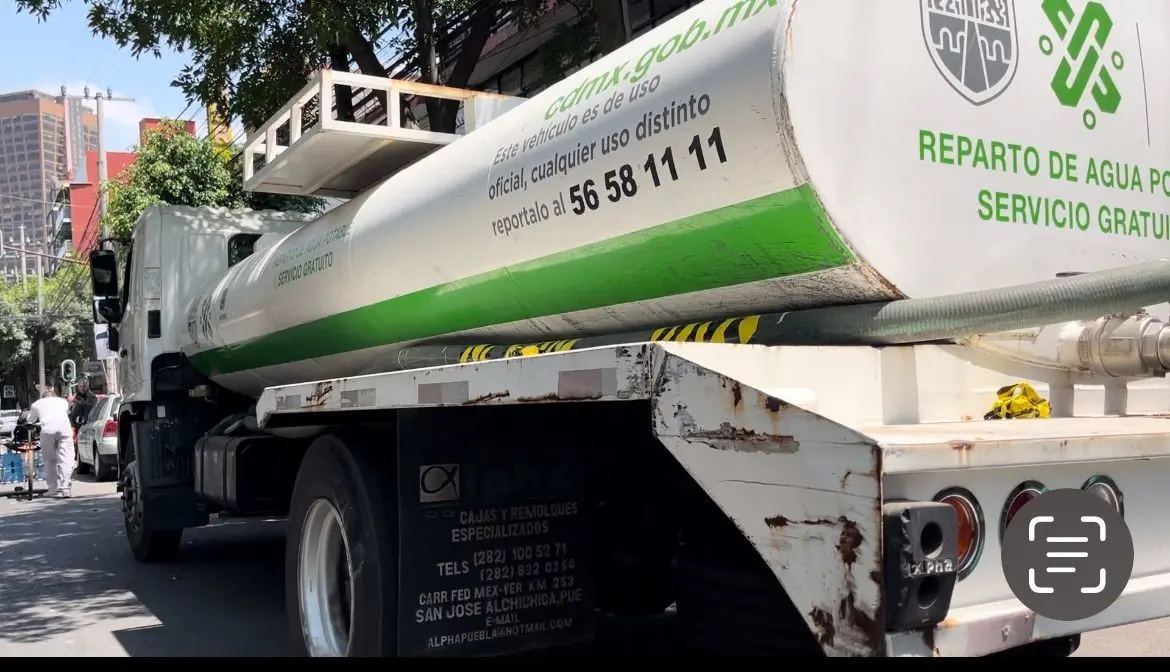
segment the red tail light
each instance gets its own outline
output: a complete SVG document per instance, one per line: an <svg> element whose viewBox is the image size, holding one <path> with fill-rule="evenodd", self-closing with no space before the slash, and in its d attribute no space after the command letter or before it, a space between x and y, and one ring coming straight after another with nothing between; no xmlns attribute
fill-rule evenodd
<svg viewBox="0 0 1170 672"><path fill-rule="evenodd" d="M1002 540L1008 526L1016 514L1029 502L1045 492L1047 488L1042 483L1035 481L1027 481L1017 486L1009 495L1001 515L1000 526L1000 539Z"/></svg>
<svg viewBox="0 0 1170 672"><path fill-rule="evenodd" d="M118 426L116 420L110 419L105 422L102 434L103 438L107 438L116 437L118 432Z"/></svg>
<svg viewBox="0 0 1170 672"><path fill-rule="evenodd" d="M956 540L958 555L958 579L962 580L973 570L982 553L984 541L984 524L983 513L975 496L968 490L956 487L947 489L937 494L935 500L949 505L955 510L957 519Z"/></svg>

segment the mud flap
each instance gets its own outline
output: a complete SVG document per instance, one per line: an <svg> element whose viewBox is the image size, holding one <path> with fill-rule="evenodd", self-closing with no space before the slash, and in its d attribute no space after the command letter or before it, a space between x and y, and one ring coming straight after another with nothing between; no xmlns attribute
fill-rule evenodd
<svg viewBox="0 0 1170 672"><path fill-rule="evenodd" d="M139 486L142 490L144 523L149 529L160 530L182 529L206 525L209 519L207 512L199 505L194 491L193 470L193 446L182 446L171 422L155 420L135 422L132 428L135 458L138 463Z"/></svg>
<svg viewBox="0 0 1170 672"><path fill-rule="evenodd" d="M563 429L575 426L573 406L555 406L409 410L399 412L400 582L399 655L496 655L591 640L594 629L594 600L588 542L589 523L581 440Z"/></svg>

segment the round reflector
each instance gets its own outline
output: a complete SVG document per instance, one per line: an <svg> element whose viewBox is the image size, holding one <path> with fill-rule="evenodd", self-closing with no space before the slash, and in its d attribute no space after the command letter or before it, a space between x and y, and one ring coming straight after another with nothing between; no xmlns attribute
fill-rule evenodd
<svg viewBox="0 0 1170 672"><path fill-rule="evenodd" d="M934 499L939 502L949 504L956 512L956 521L957 579L962 580L973 570L981 554L983 546L984 524L982 512L974 495L965 489L956 487L943 490Z"/></svg>
<svg viewBox="0 0 1170 672"><path fill-rule="evenodd" d="M1124 506L1123 497L1116 483L1108 477L1103 475L1095 475L1087 480L1082 487L1083 490L1097 496L1105 501L1124 517Z"/></svg>

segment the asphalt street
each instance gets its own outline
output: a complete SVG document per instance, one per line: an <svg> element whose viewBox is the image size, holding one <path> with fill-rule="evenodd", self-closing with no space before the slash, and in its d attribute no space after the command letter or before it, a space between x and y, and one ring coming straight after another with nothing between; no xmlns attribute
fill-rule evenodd
<svg viewBox="0 0 1170 672"><path fill-rule="evenodd" d="M287 654L282 578L284 531L281 521L226 521L185 533L182 561L173 564L143 565L134 562L124 541L118 499L112 483L94 483L84 475L75 482L73 500L0 500L0 656L279 656ZM1170 623L1169 619L1087 634L1077 656L1170 656Z"/></svg>

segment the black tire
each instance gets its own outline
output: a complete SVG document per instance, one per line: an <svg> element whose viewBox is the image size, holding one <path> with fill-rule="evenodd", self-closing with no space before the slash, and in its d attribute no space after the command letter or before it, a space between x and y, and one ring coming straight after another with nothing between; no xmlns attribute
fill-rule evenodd
<svg viewBox="0 0 1170 672"><path fill-rule="evenodd" d="M392 455L388 456L385 450L374 450L348 438L325 435L316 439L308 449L298 471L289 514L285 561L286 599L290 638L294 655L305 657L310 655L303 635L299 593L299 562L301 539L306 518L313 503L322 498L329 500L340 514L352 561L352 618L349 634L348 657L391 657L397 655L397 520Z"/></svg>
<svg viewBox="0 0 1170 672"><path fill-rule="evenodd" d="M126 537L136 560L149 563L173 560L177 557L183 530L152 530L146 523L142 513L137 459L131 461L122 472L122 507Z"/></svg>
<svg viewBox="0 0 1170 672"><path fill-rule="evenodd" d="M89 474L92 467L80 459L80 450L75 447L75 470L77 474Z"/></svg>
<svg viewBox="0 0 1170 672"><path fill-rule="evenodd" d="M114 465L103 461L98 451L96 443L92 448L92 458L94 462L93 466L95 474L95 479L100 482L110 480L115 474Z"/></svg>

